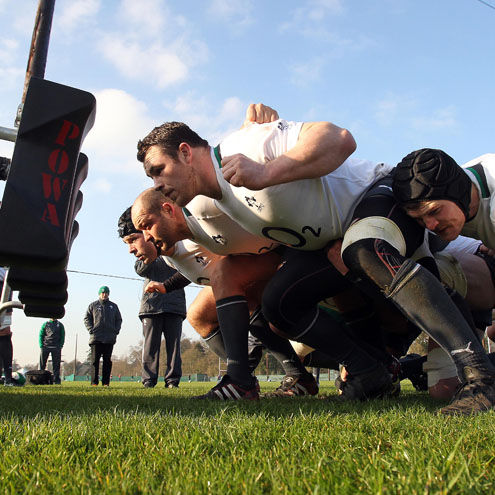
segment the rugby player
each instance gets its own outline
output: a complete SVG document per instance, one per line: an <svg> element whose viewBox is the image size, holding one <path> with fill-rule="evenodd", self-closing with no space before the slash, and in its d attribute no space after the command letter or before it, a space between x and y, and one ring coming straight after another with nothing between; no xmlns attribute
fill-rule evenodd
<svg viewBox="0 0 495 495"><path fill-rule="evenodd" d="M250 124L229 136L215 150L183 123L167 123L155 129L138 144L138 159L143 162L146 173L165 192L197 218L205 215L204 196L214 199L216 205L249 232L289 247L284 254L282 266L269 282L263 297L263 313L274 327L281 329L292 339L318 349L346 366L351 375L343 395L347 399L362 399L384 396L393 388L387 370L352 340L332 317L318 309L318 302L345 289L350 285L328 261L325 250L331 241L341 237L351 218L354 205L374 181L387 173L390 167L361 160L346 160L355 148L354 140L348 131L327 122L306 123L279 120L268 124ZM217 300L218 316L230 322L226 327L232 327L247 310L245 298L235 293Z"/></svg>
<svg viewBox="0 0 495 495"><path fill-rule="evenodd" d="M451 356L463 386L453 398L451 404L440 411L444 414L473 414L494 408L495 402L495 370L475 333L469 313L463 300L455 291L447 292L439 281L438 272L429 247L425 242L425 223L421 224L406 214L396 201L397 196L401 197L397 186L402 180L404 167L400 165L395 172L374 184L355 209L353 223L345 234L342 249L342 259L350 271L347 276L371 295L378 289L388 300L393 302L409 320L427 333ZM444 174L439 181L439 190L448 191L451 203L463 208L468 216L469 188L463 187L465 173L461 174ZM453 226L445 224L436 231L448 240L456 238L450 231ZM426 154L417 153L425 159L424 176L431 177L430 157ZM417 181L415 191L422 187L437 197L426 181ZM414 162L415 156L410 155L405 161ZM395 197L392 191L393 184Z"/></svg>
<svg viewBox="0 0 495 495"><path fill-rule="evenodd" d="M162 192L152 188L143 192L136 200L132 209L132 219L137 229L142 230L146 242L153 242L160 249L167 249L166 260L182 274L202 285L211 284L214 292L243 292L248 302L248 312L232 333L224 337L222 322L215 313L215 301L210 290L203 292L199 300L188 310L188 320L209 343L213 336L223 339L227 361L227 373L220 383L210 392L201 398L221 399L258 398L257 384L251 373L254 368L249 364L248 349L248 331L263 343L281 364L286 375L278 392L278 396L317 395L318 389L315 379L303 366L287 340L274 334L268 327L258 308L262 288L277 266L279 255L270 252L259 255L239 254L232 257L237 265L241 265L244 270L233 273L222 265L231 266L230 258L209 252L204 246L212 240L196 226L194 233L189 227L192 221L191 217L164 196ZM240 246L243 239L243 254L252 249L256 252L261 242L266 244L266 240L256 238L246 232L222 212L218 211L211 222L203 221L215 225L213 238L221 235L226 242L218 249L224 253L227 246ZM152 282L147 289L164 292L168 287ZM237 354L232 354L229 338L239 343L234 350L239 350ZM218 272L231 274L220 278ZM247 328L244 333L244 320ZM251 356L254 351L251 347Z"/></svg>

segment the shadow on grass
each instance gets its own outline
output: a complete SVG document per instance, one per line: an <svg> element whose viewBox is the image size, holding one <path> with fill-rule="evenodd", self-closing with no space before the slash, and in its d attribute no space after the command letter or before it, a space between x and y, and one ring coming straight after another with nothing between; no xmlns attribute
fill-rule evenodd
<svg viewBox="0 0 495 495"><path fill-rule="evenodd" d="M23 418L56 415L84 416L106 412L116 412L134 414L157 414L199 417L212 417L228 412L251 416L262 415L267 417L282 418L296 415L333 416L363 414L387 414L436 413L444 403L432 400L427 394L414 391L406 391L397 398L364 402L342 402L334 392L314 398L308 398L262 399L258 401L206 401L194 400L190 397L197 393L203 393L208 389L191 387L184 390L147 389L118 387L108 389L84 387L67 387L39 386L5 391L0 389L0 419L16 417Z"/></svg>

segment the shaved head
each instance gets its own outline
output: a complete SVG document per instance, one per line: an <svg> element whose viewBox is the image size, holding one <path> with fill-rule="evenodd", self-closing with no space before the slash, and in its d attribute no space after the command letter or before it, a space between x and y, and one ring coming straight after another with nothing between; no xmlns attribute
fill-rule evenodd
<svg viewBox="0 0 495 495"><path fill-rule="evenodd" d="M166 202L171 202L170 198L163 194L161 190L152 187L142 192L136 199L132 208L132 212L134 215L138 211L141 213L151 213L155 214L159 212L163 203Z"/></svg>
<svg viewBox="0 0 495 495"><path fill-rule="evenodd" d="M152 187L144 191L138 196L133 205L131 211L132 221L136 228L143 232L145 240L151 240L162 252L169 249L177 242L192 236L185 219L182 210L167 196L159 189Z"/></svg>

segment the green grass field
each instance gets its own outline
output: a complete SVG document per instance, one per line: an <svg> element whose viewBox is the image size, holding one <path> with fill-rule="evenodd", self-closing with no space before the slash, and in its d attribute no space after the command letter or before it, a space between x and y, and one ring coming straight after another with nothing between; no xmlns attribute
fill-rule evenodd
<svg viewBox="0 0 495 495"><path fill-rule="evenodd" d="M178 389L145 389L138 383L114 384L107 390L76 382L55 386L0 387L1 440L0 493L24 493L139 494L144 493L203 494L354 494L359 493L420 494L493 494L495 490L495 413L491 412L471 418L445 418L436 414L440 404L406 386L399 399L364 403L341 403L337 401L333 386L324 381L319 398L267 399L255 403L190 401L189 396L207 391L211 383L185 383ZM262 390L274 389L275 383L262 383Z"/></svg>

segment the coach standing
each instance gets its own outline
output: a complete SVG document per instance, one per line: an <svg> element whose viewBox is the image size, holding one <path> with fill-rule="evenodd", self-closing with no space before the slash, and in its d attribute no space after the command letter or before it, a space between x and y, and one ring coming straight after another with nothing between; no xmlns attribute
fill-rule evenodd
<svg viewBox="0 0 495 495"><path fill-rule="evenodd" d="M178 387L182 374L180 345L182 330L182 323L186 315L186 304L184 290L180 289L164 294L157 292L150 293L143 290L139 314L143 327L142 382L144 387L152 388L157 384L158 378L161 340L163 334L165 341L166 359L167 363L164 376L165 385L168 389ZM138 258L135 264L135 270L137 274L144 278L144 288L152 281L162 282L177 275L177 271L166 264L165 259L158 255L157 249L153 242L144 240L144 234L133 226L130 207L120 217L118 223L119 235L128 246L131 254Z"/></svg>
<svg viewBox="0 0 495 495"><path fill-rule="evenodd" d="M118 306L113 302L109 300L109 287L103 286L98 290L99 298L90 304L86 313L84 320L85 325L90 334L89 344L91 348L91 376L92 380L91 384L95 386L99 384L99 361L102 356L103 360L102 373L102 386L109 386L112 364L111 357L116 338L120 331L122 320Z"/></svg>

